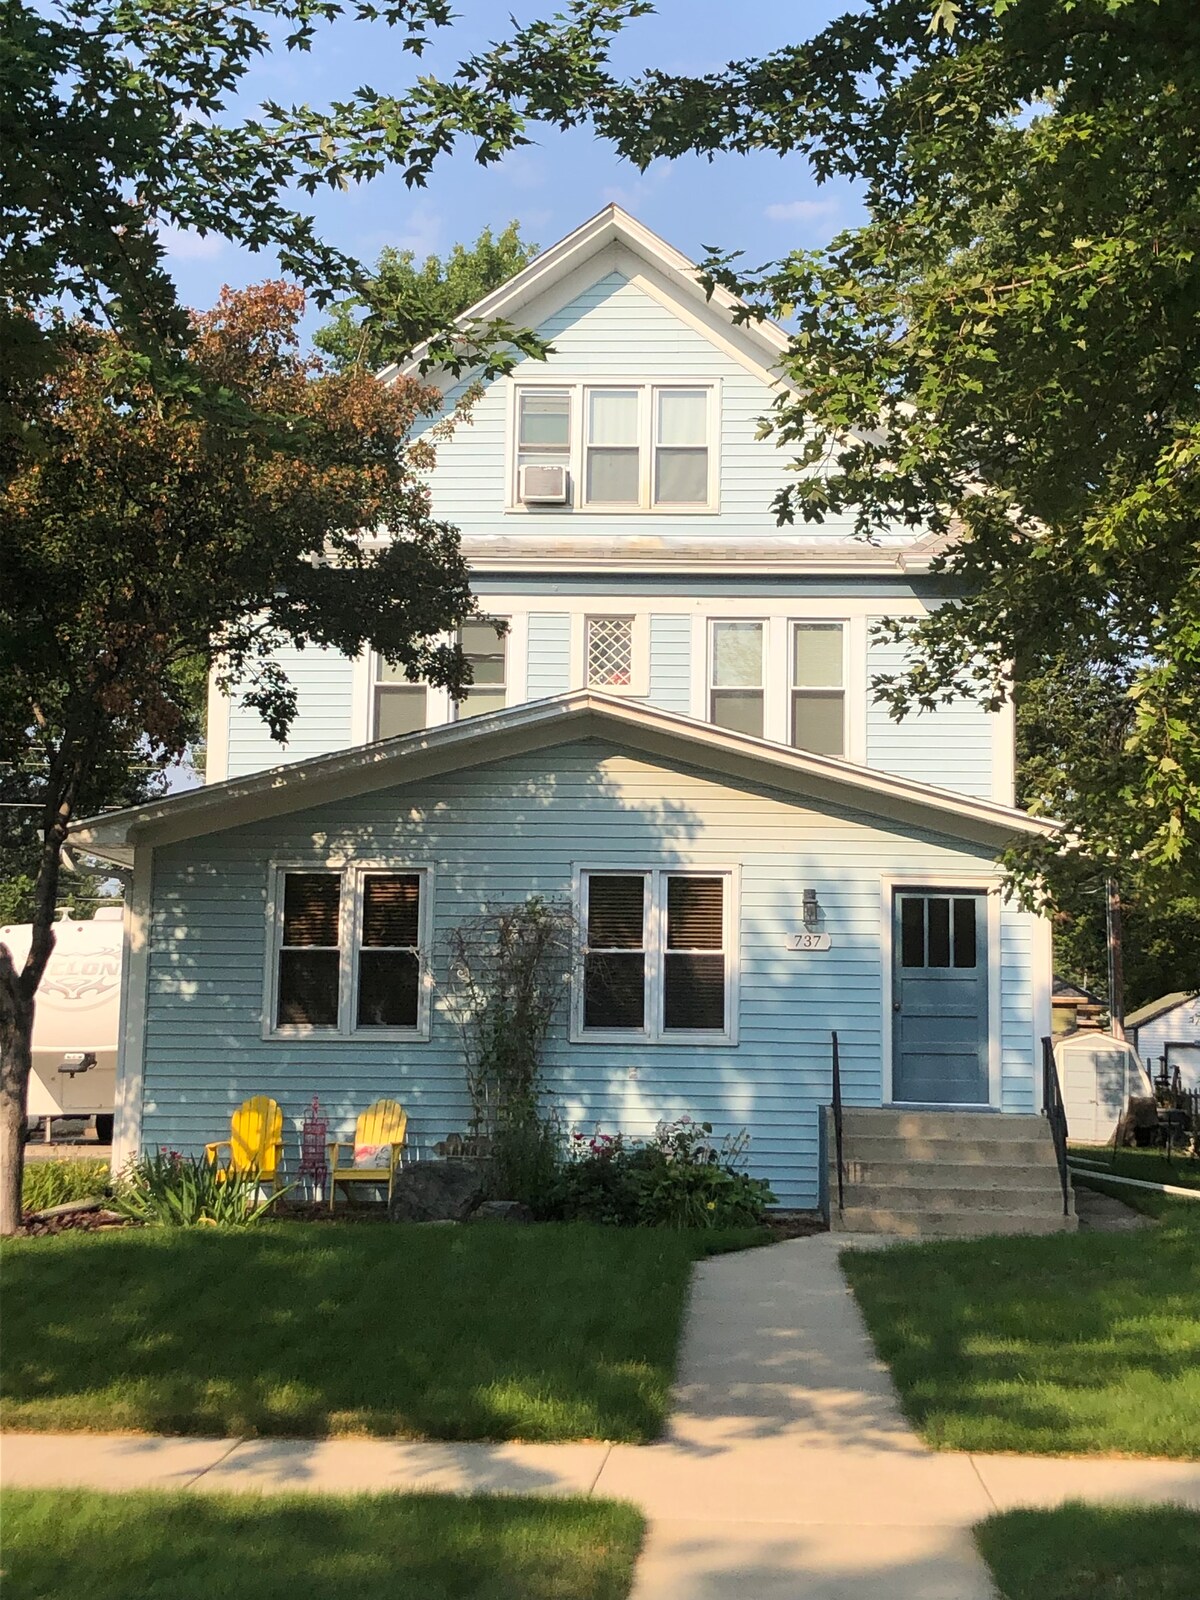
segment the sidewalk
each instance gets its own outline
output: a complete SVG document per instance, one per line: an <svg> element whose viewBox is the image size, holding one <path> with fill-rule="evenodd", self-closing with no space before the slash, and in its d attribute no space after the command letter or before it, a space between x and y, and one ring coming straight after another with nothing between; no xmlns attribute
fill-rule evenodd
<svg viewBox="0 0 1200 1600"><path fill-rule="evenodd" d="M263 1492L424 1490L464 1493L591 1494L638 1503L650 1521L633 1600L993 1600L993 1591L969 1530L995 1509L1056 1505L1067 1499L1173 1501L1200 1508L1200 1466L1172 1462L930 1453L900 1416L886 1369L876 1360L836 1261L848 1237L822 1236L714 1259L699 1267L668 1437L651 1446L408 1443L366 1440L315 1441L162 1439L143 1436L5 1434L0 1442L0 1478L6 1484Z"/></svg>

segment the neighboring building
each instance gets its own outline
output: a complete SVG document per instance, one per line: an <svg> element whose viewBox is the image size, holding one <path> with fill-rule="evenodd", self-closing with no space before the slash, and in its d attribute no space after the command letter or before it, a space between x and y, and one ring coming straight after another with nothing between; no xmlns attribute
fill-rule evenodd
<svg viewBox="0 0 1200 1600"><path fill-rule="evenodd" d="M1200 993L1175 992L1164 996L1131 1013L1125 1020L1126 1031L1150 1073L1156 1077L1165 1070L1170 1074L1178 1066L1183 1088L1200 1089Z"/></svg>
<svg viewBox="0 0 1200 1600"><path fill-rule="evenodd" d="M208 789L80 826L78 842L134 870L118 1156L144 1143L194 1147L219 1134L230 1107L252 1091L276 1094L294 1127L313 1093L343 1122L381 1092L404 1100L421 1149L466 1123L458 1034L444 1011L446 930L492 901L539 893L571 899L582 931L570 1009L549 1051L549 1079L566 1120L642 1132L683 1111L752 1136L752 1163L787 1205L813 1205L820 1185L819 1110L830 1096L830 1031L838 1030L847 1101L1034 1112L1040 1103L1040 1039L1051 1031L1050 927L1002 898L996 856L1008 839L1051 827L1014 809L1012 716L960 701L896 722L872 700L871 677L901 663L899 651L870 639L876 618L921 614L942 602L932 541L900 528L873 546L855 541L846 517L802 530L778 528L769 507L786 462L758 430L775 394L785 334L768 324L735 324L729 296L705 297L692 264L616 207L608 207L474 309L538 328L555 353L486 385L468 423L439 445L432 485L436 513L459 526L482 607L508 631L478 623L463 630L476 685L457 710L441 691L397 681L378 663L310 649L285 659L300 705L287 749L272 744L257 716L212 692ZM446 384L448 409L467 381Z"/></svg>
<svg viewBox="0 0 1200 1600"><path fill-rule="evenodd" d="M1052 986L1052 1033L1056 1040L1083 1026L1098 1026L1107 1009L1106 1004L1097 996L1087 989L1055 975Z"/></svg>

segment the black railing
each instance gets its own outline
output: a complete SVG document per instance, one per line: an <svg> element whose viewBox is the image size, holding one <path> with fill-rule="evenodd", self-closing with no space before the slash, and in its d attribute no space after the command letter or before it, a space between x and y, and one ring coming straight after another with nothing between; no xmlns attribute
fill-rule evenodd
<svg viewBox="0 0 1200 1600"><path fill-rule="evenodd" d="M837 1180L837 1198L839 1213L844 1209L843 1118L838 1036L835 1030L831 1035L832 1083L832 1109L836 1158Z"/></svg>
<svg viewBox="0 0 1200 1600"><path fill-rule="evenodd" d="M1061 1087L1054 1056L1052 1038L1047 1036L1042 1039L1043 1069L1043 1113L1048 1119L1057 1161L1063 1197L1063 1215L1070 1216L1070 1182L1067 1147L1068 1127Z"/></svg>

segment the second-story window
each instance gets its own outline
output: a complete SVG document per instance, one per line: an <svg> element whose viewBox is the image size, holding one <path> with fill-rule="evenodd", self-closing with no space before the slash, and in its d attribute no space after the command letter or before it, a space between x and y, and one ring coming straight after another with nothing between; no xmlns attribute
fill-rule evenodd
<svg viewBox="0 0 1200 1600"><path fill-rule="evenodd" d="M458 632L459 645L472 668L472 683L464 699L458 702L455 715L457 720L501 709L506 705L506 651L507 637L492 619L482 619L464 623Z"/></svg>
<svg viewBox="0 0 1200 1600"><path fill-rule="evenodd" d="M739 621L714 621L711 626L709 715L712 722L735 731L762 737L764 729L763 642L764 629L761 621Z"/></svg>
<svg viewBox="0 0 1200 1600"><path fill-rule="evenodd" d="M634 618L626 616L593 616L586 619L585 658L587 687L613 692L629 691L633 685L634 667Z"/></svg>
<svg viewBox="0 0 1200 1600"><path fill-rule="evenodd" d="M717 412L717 386L708 384L602 383L570 382L560 387L523 382L515 389L515 470L510 505L547 510L555 506L594 511L690 511L715 509L716 477L712 465ZM547 475L528 471L541 466L566 469L566 476L550 484Z"/></svg>
<svg viewBox="0 0 1200 1600"><path fill-rule="evenodd" d="M792 630L791 722L791 742L794 746L821 754L841 756L845 750L844 628L842 623L796 622Z"/></svg>
<svg viewBox="0 0 1200 1600"><path fill-rule="evenodd" d="M421 730L427 726L427 708L428 692L425 684L409 682L402 667L390 664L378 656L373 656L373 739L385 739Z"/></svg>

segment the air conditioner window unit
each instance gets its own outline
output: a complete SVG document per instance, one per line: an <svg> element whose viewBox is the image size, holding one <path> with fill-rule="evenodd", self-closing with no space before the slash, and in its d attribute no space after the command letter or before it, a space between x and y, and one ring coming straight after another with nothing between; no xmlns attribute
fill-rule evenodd
<svg viewBox="0 0 1200 1600"><path fill-rule="evenodd" d="M519 496L522 503L534 505L562 505L568 501L568 469L564 464L523 464L519 470Z"/></svg>

